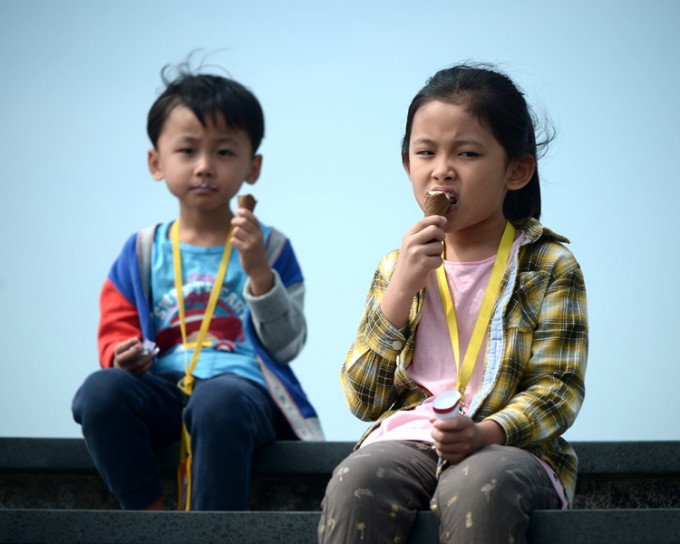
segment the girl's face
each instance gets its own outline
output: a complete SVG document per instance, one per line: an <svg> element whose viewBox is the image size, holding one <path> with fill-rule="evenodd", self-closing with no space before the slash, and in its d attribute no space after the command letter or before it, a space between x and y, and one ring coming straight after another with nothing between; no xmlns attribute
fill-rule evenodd
<svg viewBox="0 0 680 544"><path fill-rule="evenodd" d="M417 110L413 119L408 156L404 158L404 165L412 184L416 199L422 209L425 193L432 190L444 191L450 195L451 203L446 213L447 222L443 229L448 233L465 232L476 229L489 230L505 224L503 213L503 203L507 191L522 188L529 180L533 172L533 160L527 169L526 159L509 161L504 149L488 129L466 111L465 106L435 100L426 103Z"/></svg>

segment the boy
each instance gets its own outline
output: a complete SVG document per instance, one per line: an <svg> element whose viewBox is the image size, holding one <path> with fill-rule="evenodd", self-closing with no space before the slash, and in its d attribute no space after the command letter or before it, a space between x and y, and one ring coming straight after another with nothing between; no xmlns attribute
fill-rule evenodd
<svg viewBox="0 0 680 544"><path fill-rule="evenodd" d="M169 84L162 71L166 89L149 110L147 129L153 147L148 153L148 166L155 181L165 180L169 191L179 200L179 218L144 230L129 238L102 288L98 340L101 369L88 377L76 394L72 406L74 418L81 425L88 449L107 486L125 509L165 509L156 450L180 439L183 423L190 437L191 465L190 508L197 510L246 510L251 460L254 449L277 439L321 440L323 436L316 414L288 364L301 350L307 334L303 308L304 285L301 271L289 241L280 232L259 223L253 212L243 207L231 212L231 201L245 183L254 184L259 177L263 156L256 154L264 133L263 113L256 97L238 82L219 76L182 73ZM222 286L211 298L215 284Z"/></svg>

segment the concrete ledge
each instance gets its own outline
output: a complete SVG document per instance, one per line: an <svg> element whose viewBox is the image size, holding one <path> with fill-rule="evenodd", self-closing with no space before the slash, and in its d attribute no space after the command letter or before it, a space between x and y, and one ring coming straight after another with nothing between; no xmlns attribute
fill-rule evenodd
<svg viewBox="0 0 680 544"><path fill-rule="evenodd" d="M65 509L77 510L82 509L116 510L119 505L103 483L92 462L82 439L0 438L0 508ZM574 507L580 509L630 508L680 508L680 441L674 442L581 442L573 444L581 460ZM331 471L353 450L352 442L322 442L310 443L282 441L266 446L257 452L254 458L249 505L250 510L287 511L318 511ZM163 472L161 477L168 506L176 509L176 468L178 448L174 446L161 451L159 455Z"/></svg>
<svg viewBox="0 0 680 544"><path fill-rule="evenodd" d="M655 476L680 475L680 441L650 441L646 442L576 442L572 443L579 457L579 476L592 475L607 476L624 474L628 476L642 475ZM95 469L82 438L0 438L0 471L91 472ZM315 442L281 441L264 447L256 453L252 470L257 473L276 474L290 473L303 474L330 474L335 466L353 450L354 442ZM179 449L176 444L160 452L159 456L163 470L175 472Z"/></svg>
<svg viewBox="0 0 680 544"><path fill-rule="evenodd" d="M170 544L202 543L275 544L290 542L297 544L317 543L318 512L275 513L155 512L16 510L0 510L0 543L86 543L159 542ZM538 511L533 514L528 532L529 541L533 544L627 544L677 544L680 533L680 509L642 510L548 511ZM416 520L408 544L438 543L436 522L430 512L420 512Z"/></svg>
<svg viewBox="0 0 680 544"><path fill-rule="evenodd" d="M0 437L0 471L70 473L91 472L96 470L82 438L7 438ZM253 472L267 474L331 474L333 468L353 450L354 442L316 442L280 441L261 448L255 455L253 462ZM179 445L175 444L158 453L162 469L169 472L175 472L179 456Z"/></svg>

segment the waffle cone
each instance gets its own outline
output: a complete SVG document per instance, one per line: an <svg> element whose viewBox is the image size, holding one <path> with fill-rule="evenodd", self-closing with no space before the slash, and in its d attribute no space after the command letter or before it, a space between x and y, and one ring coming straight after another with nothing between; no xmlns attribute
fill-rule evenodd
<svg viewBox="0 0 680 544"><path fill-rule="evenodd" d="M252 212L254 211L257 200L251 195L247 194L245 195L238 195L237 199L238 207L247 209Z"/></svg>
<svg viewBox="0 0 680 544"><path fill-rule="evenodd" d="M450 199L448 195L441 191L436 191L434 192L427 192L424 197L424 202L423 204L425 216L436 215L445 215L450 203Z"/></svg>

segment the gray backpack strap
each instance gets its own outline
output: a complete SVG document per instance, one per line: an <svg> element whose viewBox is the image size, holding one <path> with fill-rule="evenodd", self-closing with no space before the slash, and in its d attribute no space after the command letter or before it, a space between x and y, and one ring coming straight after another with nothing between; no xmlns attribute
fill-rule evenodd
<svg viewBox="0 0 680 544"><path fill-rule="evenodd" d="M140 270L140 275L144 293L147 300L151 302L150 282L151 266L152 252L155 232L159 224L155 224L142 230L138 233L137 242L137 253Z"/></svg>

